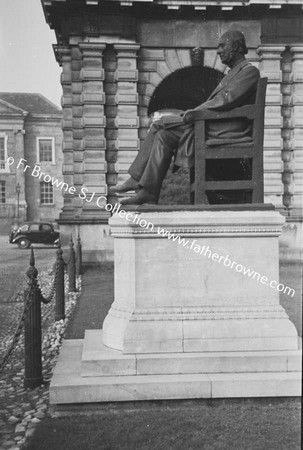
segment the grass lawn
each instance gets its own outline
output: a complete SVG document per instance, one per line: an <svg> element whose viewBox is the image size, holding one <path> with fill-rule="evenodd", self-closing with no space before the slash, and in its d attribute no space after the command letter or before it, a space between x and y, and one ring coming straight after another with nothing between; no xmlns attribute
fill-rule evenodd
<svg viewBox="0 0 303 450"><path fill-rule="evenodd" d="M200 449L211 450L217 449L232 450L236 449L247 450L253 449L260 450L295 450L300 448L300 400L266 399L254 399L250 400L208 400L157 402L138 404L102 405L91 415L72 415L55 419L43 420L28 448L32 450L97 450L101 449L120 450L169 450Z"/></svg>

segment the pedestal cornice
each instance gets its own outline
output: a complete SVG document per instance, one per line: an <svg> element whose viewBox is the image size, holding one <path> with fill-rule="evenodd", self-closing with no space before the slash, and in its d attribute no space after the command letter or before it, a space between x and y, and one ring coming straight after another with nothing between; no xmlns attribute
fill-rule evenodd
<svg viewBox="0 0 303 450"><path fill-rule="evenodd" d="M165 232L178 236L188 236L193 237L198 234L203 236L214 235L218 237L231 236L237 237L244 236L279 236L286 218L274 211L251 212L243 211L188 211L154 212L139 213L120 210L119 212L113 215L109 221L112 231L113 237L152 237L156 238L169 236Z"/></svg>

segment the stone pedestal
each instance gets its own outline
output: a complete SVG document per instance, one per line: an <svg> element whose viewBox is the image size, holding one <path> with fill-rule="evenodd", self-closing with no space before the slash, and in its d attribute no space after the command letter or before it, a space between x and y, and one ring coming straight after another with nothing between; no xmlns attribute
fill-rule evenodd
<svg viewBox="0 0 303 450"><path fill-rule="evenodd" d="M285 218L273 210L226 210L146 211L120 212L109 220L115 243L115 300L103 324L103 331L88 331L82 344L69 341L62 354L69 358L75 351L82 355L77 367L78 376L67 375L64 365L73 366L72 362L59 361L51 387L51 402L58 403L183 398L274 396L300 395L300 354L296 329L279 303L279 266L278 239ZM69 389L64 389L60 383L69 384Z"/></svg>
<svg viewBox="0 0 303 450"><path fill-rule="evenodd" d="M115 242L115 300L103 325L103 341L106 346L128 353L196 352L201 351L239 351L295 349L297 345L296 330L279 303L279 292L268 285L272 281L276 287L279 282L278 239L285 218L273 211L254 212L242 211L174 211L141 214L139 223L134 226L125 218L113 217L110 222ZM161 235L161 230L170 233L171 239ZM245 270L252 274L251 278L244 274Z"/></svg>

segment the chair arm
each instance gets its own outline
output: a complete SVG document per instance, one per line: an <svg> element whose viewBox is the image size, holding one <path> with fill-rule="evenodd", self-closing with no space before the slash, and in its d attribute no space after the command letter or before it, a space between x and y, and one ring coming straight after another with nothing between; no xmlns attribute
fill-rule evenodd
<svg viewBox="0 0 303 450"><path fill-rule="evenodd" d="M223 111L201 110L194 110L188 114L193 114L193 121L200 120L215 120L235 118L242 118L244 117L251 120L255 118L256 114L256 109L254 105L246 105L246 106L235 108L231 110L227 111Z"/></svg>

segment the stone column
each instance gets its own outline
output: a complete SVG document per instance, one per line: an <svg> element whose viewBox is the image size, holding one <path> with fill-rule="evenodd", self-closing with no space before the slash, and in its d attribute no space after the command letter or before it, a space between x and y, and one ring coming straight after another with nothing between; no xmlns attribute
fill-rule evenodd
<svg viewBox="0 0 303 450"><path fill-rule="evenodd" d="M294 209L301 209L301 214L303 204L302 200L303 190L303 45L297 45L290 48L292 56L292 74L291 78L292 82L292 111L291 122L293 130L292 139L292 145L293 151L292 158L293 180L292 202L291 205Z"/></svg>
<svg viewBox="0 0 303 450"><path fill-rule="evenodd" d="M108 188L117 184L117 173L116 166L117 152L116 148L117 130L115 123L117 112L117 107L115 97L116 97L117 87L115 76L117 64L116 52L112 46L107 46L106 50L104 53L104 58L103 62L105 73L104 85L105 99L106 133L106 139L107 149L106 153L107 167L107 184ZM110 195L110 192L108 196L108 201L114 203L116 198Z"/></svg>
<svg viewBox="0 0 303 450"><path fill-rule="evenodd" d="M71 129L72 144L73 156L72 163L70 166L69 178L72 180L78 194L83 184L83 163L82 140L83 136L82 115L82 84L80 76L80 72L82 67L82 55L77 43L73 43L71 47L71 86L72 96ZM82 201L79 197L79 195L75 195L72 202L73 206L72 218L78 218L81 216L82 208Z"/></svg>
<svg viewBox="0 0 303 450"><path fill-rule="evenodd" d="M71 51L70 47L62 46L55 46L56 59L62 68L61 81L63 92L61 99L62 110L63 114L62 124L63 136L63 142L62 146L63 154L63 165L62 169L64 182L71 186L73 185L73 142L72 119L72 104L73 100L72 93L72 78L71 55ZM73 217L73 196L67 191L62 190L64 202L60 217L63 219Z"/></svg>
<svg viewBox="0 0 303 450"><path fill-rule="evenodd" d="M289 210L293 202L293 154L292 141L293 127L291 122L292 110L292 85L291 74L292 70L291 53L287 48L282 55L281 69L282 67L282 108L283 126L282 130L283 146L282 154L283 168L283 172L282 179L284 187L283 202L284 206Z"/></svg>
<svg viewBox="0 0 303 450"><path fill-rule="evenodd" d="M117 92L115 98L117 106L117 113L115 123L117 130L117 137L116 141L117 157L116 170L118 174L117 179L118 184L122 182L128 177L127 172L130 165L133 161L139 149L139 141L138 130L139 126L138 107L138 99L137 84L138 80L137 59L137 52L140 46L136 44L113 44L117 55L117 67L115 75L117 86Z"/></svg>
<svg viewBox="0 0 303 450"><path fill-rule="evenodd" d="M102 208L106 203L105 196L107 195L106 178L107 166L105 156L106 147L105 130L106 125L104 111L105 96L103 86L104 75L103 62L103 52L105 48L105 44L101 43L87 43L86 42L78 44L82 55L82 67L79 74L82 85L81 100L81 107L75 107L75 114L80 117L79 127L75 141L78 144L75 153L75 159L79 166L77 172L77 184L81 184L87 196L83 203L82 217L88 217L104 215L106 218L110 215Z"/></svg>
<svg viewBox="0 0 303 450"><path fill-rule="evenodd" d="M262 76L268 78L265 114L264 151L264 187L265 201L275 204L276 207L283 209L283 186L282 177L283 167L281 153L283 147L283 143L281 129L283 125L283 121L281 108L282 104L281 85L282 80L281 59L281 55L286 47L271 45L262 45L257 50L260 60L259 68Z"/></svg>

